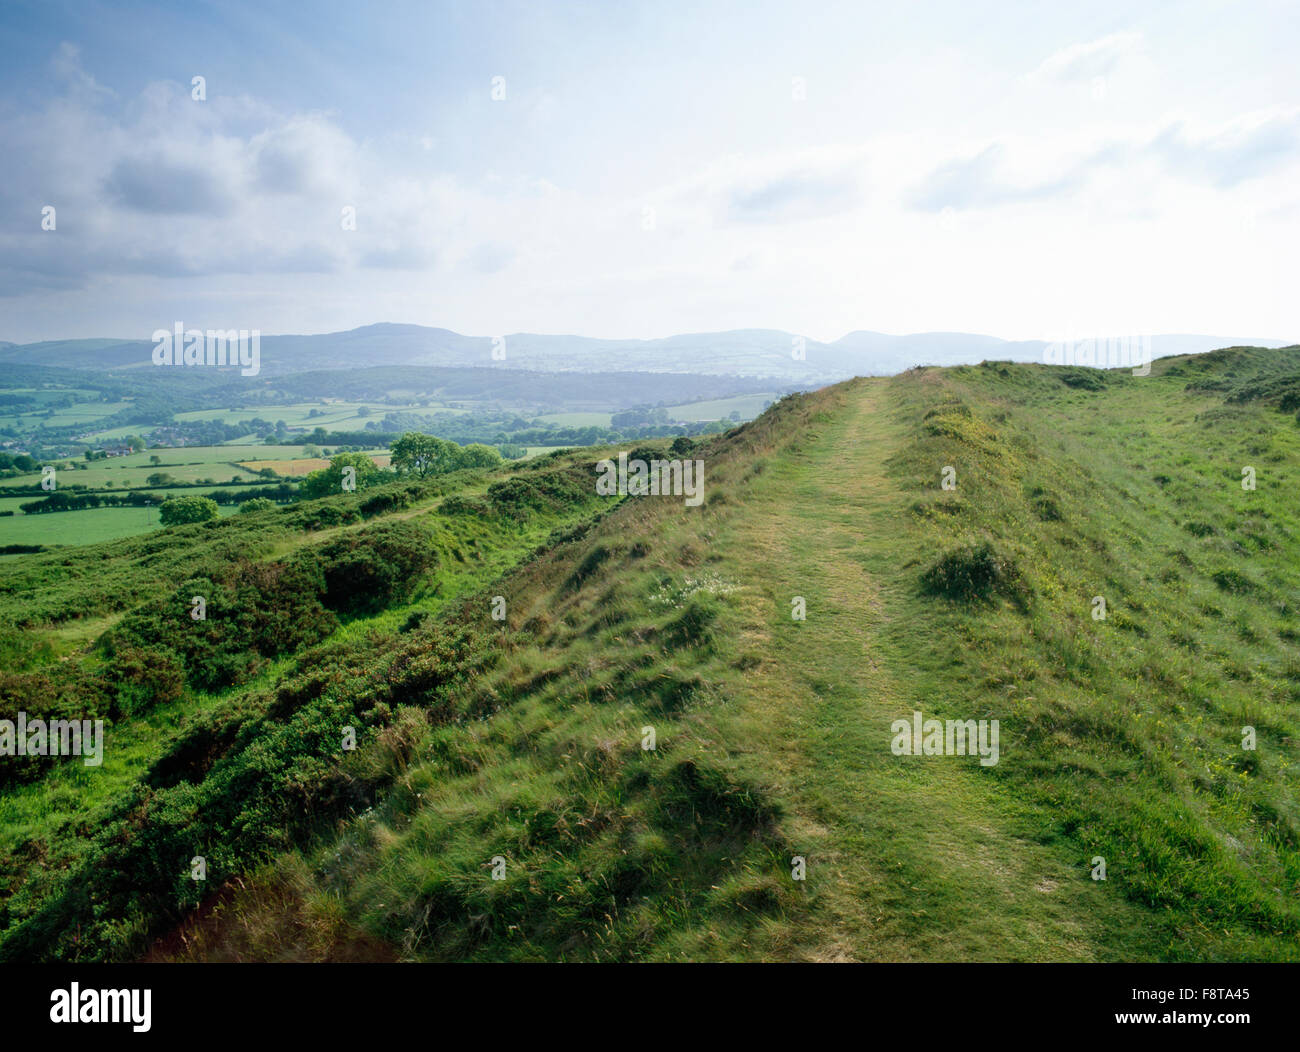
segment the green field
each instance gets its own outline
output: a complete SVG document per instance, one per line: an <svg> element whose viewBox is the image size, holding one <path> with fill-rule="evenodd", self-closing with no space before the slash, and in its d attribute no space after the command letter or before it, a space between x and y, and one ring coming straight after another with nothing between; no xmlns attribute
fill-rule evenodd
<svg viewBox="0 0 1300 1052"><path fill-rule="evenodd" d="M547 414L537 418L540 422L558 427L609 427L611 413L605 412L568 412Z"/></svg>
<svg viewBox="0 0 1300 1052"><path fill-rule="evenodd" d="M0 546L12 544L83 545L143 534L159 529L158 508L92 508L75 511L29 515L20 512L11 518L0 518ZM237 506L220 505L218 509L220 515L225 516L238 511ZM188 495L196 491L180 491Z"/></svg>
<svg viewBox="0 0 1300 1052"><path fill-rule="evenodd" d="M758 415L766 404L778 397L775 393L768 393L702 401L666 407L669 418L674 421L695 422L730 419L733 412L738 413L738 420L748 420ZM544 423L555 426L574 427L609 427L612 414L599 412L569 412L548 414L538 418Z"/></svg>
<svg viewBox="0 0 1300 1052"><path fill-rule="evenodd" d="M283 420L287 427L312 429L318 427L341 431L361 431L367 424L380 422L384 415L391 412L436 413L464 414L469 411L460 407L455 409L436 404L424 406L418 404L402 405L332 401L324 403L303 403L275 406L259 406L250 408L205 410L176 413L175 418L178 422L223 420L230 425L258 418L275 423ZM361 415L361 409L367 409L368 413Z"/></svg>
<svg viewBox="0 0 1300 1052"><path fill-rule="evenodd" d="M250 444L241 446L226 446L163 448L89 462L75 459L55 463L76 465L69 469L59 471L57 481L63 485L78 484L91 489L115 488L120 489L148 488L148 476L160 472L168 474L182 482L194 482L211 477L216 485L227 483L234 477L242 481L258 480L255 473L237 466L239 461L301 459L304 447L297 445L288 446ZM0 493L7 487L40 485L41 475L37 473L0 480ZM156 455L161 463L151 463Z"/></svg>
<svg viewBox="0 0 1300 1052"><path fill-rule="evenodd" d="M733 412L739 413L739 420L750 420L763 411L764 406L777 398L778 394L771 394L743 395L730 398L702 401L669 407L668 412L672 419L690 422L716 420L729 420Z"/></svg>
<svg viewBox="0 0 1300 1052"><path fill-rule="evenodd" d="M278 484L276 480L262 479L255 471L231 465L240 460L302 460L303 446L270 446L255 444L243 446L189 447L158 449L98 461L70 460L76 467L59 470L55 479L64 492L74 492L67 487L78 484L91 491L145 490L167 496L205 495L217 490L232 490L231 479L257 484L251 488ZM0 545L19 544L80 545L141 534L159 527L157 508L100 508L26 516L20 509L22 504L40 500L42 496L3 497L7 489L40 485L40 473L0 480L0 511L13 511L15 515L0 517ZM214 484L173 488L150 486L146 479L157 472L169 474L179 482L195 482L207 478L215 479ZM219 512L225 516L237 510L237 506L222 505ZM156 455L160 461L156 466L149 461Z"/></svg>
<svg viewBox="0 0 1300 1052"><path fill-rule="evenodd" d="M13 407L0 407L0 427L13 427L22 430L43 426L60 427L79 425L91 426L97 421L129 407L129 402L102 402L94 392L76 392L85 395L88 400L71 406L53 409L47 417L46 410L19 412L7 411ZM20 389L5 389L4 394L25 394L32 397L49 396L43 402L56 395L66 395L74 392L67 390L44 392L24 392Z"/></svg>

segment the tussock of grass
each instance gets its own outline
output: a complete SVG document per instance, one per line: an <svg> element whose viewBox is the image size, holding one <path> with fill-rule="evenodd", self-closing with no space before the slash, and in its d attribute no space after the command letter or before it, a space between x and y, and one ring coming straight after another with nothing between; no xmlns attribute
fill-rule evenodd
<svg viewBox="0 0 1300 1052"><path fill-rule="evenodd" d="M968 543L945 553L922 574L922 586L930 594L967 602L990 601L996 596L1018 596L1021 580L1019 570L1013 558L1000 550L991 540L986 539L976 542Z"/></svg>

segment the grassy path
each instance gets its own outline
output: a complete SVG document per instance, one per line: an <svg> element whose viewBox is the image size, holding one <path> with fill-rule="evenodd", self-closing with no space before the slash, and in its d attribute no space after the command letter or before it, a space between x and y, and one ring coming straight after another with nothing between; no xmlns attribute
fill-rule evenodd
<svg viewBox="0 0 1300 1052"><path fill-rule="evenodd" d="M744 645L771 656L744 680L745 702L733 716L735 740L767 739L765 761L779 765L779 795L795 804L791 827L808 860L807 886L816 927L793 938L792 952L822 959L944 959L1089 960L1100 956L1088 932L1090 912L1120 910L1092 884L1082 860L1070 860L1015 834L1027 817L994 778L972 758L896 757L890 752L890 722L927 705L900 687L910 671L889 648L882 630L891 619L906 616L915 574L901 570L905 503L883 470L899 438L890 416L888 381L858 381L796 452L778 455L748 484L745 513L731 517L716 543L741 579L769 582L771 590L746 589ZM806 622L791 620L791 600L798 595L807 599Z"/></svg>

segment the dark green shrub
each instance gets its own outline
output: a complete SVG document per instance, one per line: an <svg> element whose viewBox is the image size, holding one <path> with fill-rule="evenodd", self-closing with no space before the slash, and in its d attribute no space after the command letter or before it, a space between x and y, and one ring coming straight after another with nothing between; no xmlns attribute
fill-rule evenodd
<svg viewBox="0 0 1300 1052"><path fill-rule="evenodd" d="M318 562L325 583L324 604L328 609L348 616L378 612L396 601L410 596L422 575L435 561L428 549L429 536L422 528L410 522L394 522L351 534L302 557Z"/></svg>
<svg viewBox="0 0 1300 1052"><path fill-rule="evenodd" d="M1020 577L1018 569L1010 557L998 551L991 541L985 540L975 544L967 544L946 553L922 575L922 586L926 593L960 601L986 601L999 594L1017 595Z"/></svg>

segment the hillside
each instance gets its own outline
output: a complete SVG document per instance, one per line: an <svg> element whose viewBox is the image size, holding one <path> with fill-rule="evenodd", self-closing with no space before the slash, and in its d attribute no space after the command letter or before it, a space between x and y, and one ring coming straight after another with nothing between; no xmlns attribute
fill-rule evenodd
<svg viewBox="0 0 1300 1052"><path fill-rule="evenodd" d="M1156 361L1150 376L994 362L852 381L787 398L725 435L674 440L674 454L704 461L704 499L597 496L594 462L618 449L570 450L487 474L477 471L0 564L4 710L100 714L110 721L102 768L4 759L0 772L0 958L280 960L1219 960L1300 959L1300 810L1295 773L1300 737L1300 507L1300 347L1240 348ZM942 720L999 720L999 758L895 755L893 722L916 712ZM208 596L208 622L189 619L193 595ZM191 880L191 857L206 859L206 880ZM629 452L669 456L666 440Z"/></svg>

